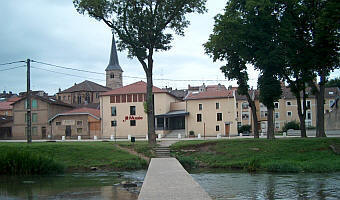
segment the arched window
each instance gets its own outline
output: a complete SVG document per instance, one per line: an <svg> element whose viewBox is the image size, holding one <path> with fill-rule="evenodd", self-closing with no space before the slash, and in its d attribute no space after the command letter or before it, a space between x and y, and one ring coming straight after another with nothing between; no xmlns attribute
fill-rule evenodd
<svg viewBox="0 0 340 200"><path fill-rule="evenodd" d="M110 75L110 79L111 77L113 80L114 76L114 73L111 73Z"/></svg>

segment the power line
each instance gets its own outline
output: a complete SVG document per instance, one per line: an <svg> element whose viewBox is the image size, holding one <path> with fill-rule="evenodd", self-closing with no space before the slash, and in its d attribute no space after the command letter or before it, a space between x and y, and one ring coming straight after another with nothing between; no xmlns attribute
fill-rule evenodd
<svg viewBox="0 0 340 200"><path fill-rule="evenodd" d="M152 80L159 81L169 81L186 82L215 82L226 81L228 80L212 79L173 79L159 78L155 78ZM59 68L76 71L88 73L103 75L107 75L104 73L96 72L87 70L83 70L74 68L61 66L44 62L32 60L32 62ZM141 79L146 79L146 77L128 76L126 75L122 76L126 78ZM83 77L86 78L88 77Z"/></svg>
<svg viewBox="0 0 340 200"><path fill-rule="evenodd" d="M26 65L20 65L22 66L10 67L12 68L1 69L0 72L3 71L11 70L14 69L24 67L26 67Z"/></svg>
<svg viewBox="0 0 340 200"><path fill-rule="evenodd" d="M55 71L42 68L33 66L30 67L33 68L41 70L50 72L54 73L61 74L65 75L70 76L81 78L89 79L103 81L106 81L102 79L91 78L83 76L75 75L66 73L60 72Z"/></svg>
<svg viewBox="0 0 340 200"><path fill-rule="evenodd" d="M0 66L5 65L11 65L12 64L26 62L24 61L16 61L12 62L4 63L0 64Z"/></svg>

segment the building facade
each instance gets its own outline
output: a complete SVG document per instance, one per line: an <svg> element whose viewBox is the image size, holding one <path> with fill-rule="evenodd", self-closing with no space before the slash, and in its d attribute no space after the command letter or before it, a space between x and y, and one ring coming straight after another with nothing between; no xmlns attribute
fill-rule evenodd
<svg viewBox="0 0 340 200"><path fill-rule="evenodd" d="M31 108L32 132L31 130L32 135L32 139L47 139L50 134L51 136L51 131L48 120L54 116L58 113L61 113L72 109L72 106L51 98L38 96L34 95L36 96L31 96ZM26 98L23 98L13 104L13 115L12 138L14 139L26 139L27 125L27 104Z"/></svg>
<svg viewBox="0 0 340 200"><path fill-rule="evenodd" d="M61 139L63 135L67 139L76 138L79 136L86 139L93 139L95 135L99 138L101 137L100 110L96 109L83 107L84 108L78 108L65 112L57 114L48 121L51 125L51 134L53 139Z"/></svg>
<svg viewBox="0 0 340 200"><path fill-rule="evenodd" d="M99 104L100 99L99 101L100 94L101 94L110 90L110 88L100 85L91 81L86 80L82 82L62 91L59 91L56 95L56 96L58 100L68 104L82 105L91 104Z"/></svg>

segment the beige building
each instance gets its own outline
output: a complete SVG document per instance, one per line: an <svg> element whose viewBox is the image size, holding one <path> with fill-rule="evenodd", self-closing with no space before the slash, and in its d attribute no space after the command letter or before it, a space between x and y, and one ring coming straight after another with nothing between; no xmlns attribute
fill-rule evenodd
<svg viewBox="0 0 340 200"><path fill-rule="evenodd" d="M61 139L63 135L68 139L73 138L77 138L77 136L81 136L82 138L89 139L93 139L95 135L97 138L101 138L100 110L96 109L83 107L84 108L78 108L65 112L57 114L49 120L50 125L51 123L52 137L54 139Z"/></svg>
<svg viewBox="0 0 340 200"><path fill-rule="evenodd" d="M237 131L235 101L233 91L229 91L225 89L213 89L209 90L205 89L199 92L192 92L187 95L184 101L180 100L166 91L158 88L154 86L153 91L155 110L155 122L156 134L161 134L163 138L172 134L170 133L179 133L184 136L188 136L190 131L194 131L195 135L201 134L201 136L215 136L219 134L222 136L236 135ZM147 115L144 110L146 98L146 83L141 81L104 93L101 97L101 112L103 137L107 138L112 135L118 138L127 138L128 135L136 137L146 137L147 133Z"/></svg>
<svg viewBox="0 0 340 200"><path fill-rule="evenodd" d="M64 112L73 108L72 106L51 98L38 96L35 95L31 97L31 111L32 117L31 115L32 125L32 139L45 139L51 134L51 130L49 125L48 120L54 116L58 113ZM27 119L27 102L25 97L17 101L13 105L13 120L12 135L13 139L26 139L27 123L26 119Z"/></svg>
<svg viewBox="0 0 340 200"><path fill-rule="evenodd" d="M186 116L187 127L186 128L187 132L194 131L196 137L199 133L202 137L205 136L214 136L219 135L228 137L237 135L237 129L236 116L237 112L234 91L229 90L223 89L210 89L202 90L199 92L195 92L189 93L185 99L186 105L186 111L190 114Z"/></svg>
<svg viewBox="0 0 340 200"><path fill-rule="evenodd" d="M146 137L147 131L147 115L144 110L144 103L146 100L146 82L140 81L102 94L100 100L100 105L102 124L103 137L108 138L112 135L116 136L116 138L125 138L129 135L136 137ZM178 100L167 92L156 87L153 87L155 106L155 115L163 114L169 112L171 102L177 102ZM165 134L165 130L159 130L157 133Z"/></svg>

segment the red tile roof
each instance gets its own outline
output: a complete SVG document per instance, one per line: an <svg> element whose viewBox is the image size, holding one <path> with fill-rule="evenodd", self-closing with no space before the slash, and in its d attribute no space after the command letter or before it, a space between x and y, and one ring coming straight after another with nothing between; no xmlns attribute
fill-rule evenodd
<svg viewBox="0 0 340 200"><path fill-rule="evenodd" d="M14 107L11 105L13 102L0 102L0 110L10 110Z"/></svg>
<svg viewBox="0 0 340 200"><path fill-rule="evenodd" d="M220 98L229 98L233 97L233 91L231 90L206 90L208 91L199 92L195 92L188 94L185 100L190 100L203 99Z"/></svg>
<svg viewBox="0 0 340 200"><path fill-rule="evenodd" d="M15 102L21 99L23 97L12 97L8 99L7 98L7 102Z"/></svg>
<svg viewBox="0 0 340 200"><path fill-rule="evenodd" d="M146 93L147 83L143 81L139 81L126 86L109 91L102 94L100 95L105 96L107 96L117 94L135 94ZM168 93L168 92L157 87L153 86L153 93Z"/></svg>
<svg viewBox="0 0 340 200"><path fill-rule="evenodd" d="M79 113L83 114L86 113L91 114L99 118L100 116L100 110L92 108L84 107L80 108L78 108L68 111L64 113L62 113L63 115L72 114L79 114L77 113L81 114Z"/></svg>

